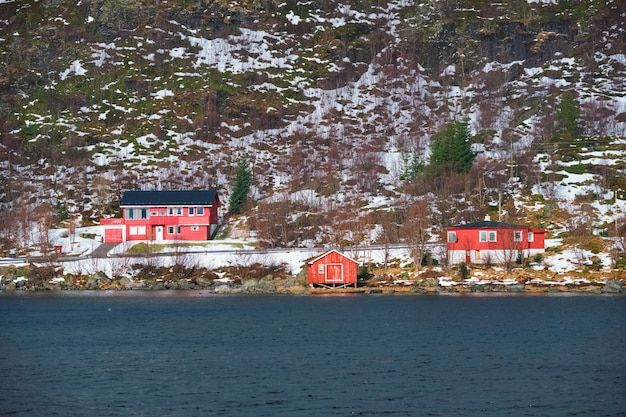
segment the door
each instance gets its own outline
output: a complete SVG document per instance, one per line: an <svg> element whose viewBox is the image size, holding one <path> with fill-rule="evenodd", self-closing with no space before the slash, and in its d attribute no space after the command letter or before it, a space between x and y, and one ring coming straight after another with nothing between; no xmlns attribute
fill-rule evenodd
<svg viewBox="0 0 626 417"><path fill-rule="evenodd" d="M155 226L155 240L164 240L164 234L163 236L164 227L162 226Z"/></svg>
<svg viewBox="0 0 626 417"><path fill-rule="evenodd" d="M326 264L326 282L331 282L336 283L344 281L343 276L343 264Z"/></svg>
<svg viewBox="0 0 626 417"><path fill-rule="evenodd" d="M123 237L122 230L121 228L110 229L106 228L105 231L104 242L107 243L120 243L123 241Z"/></svg>

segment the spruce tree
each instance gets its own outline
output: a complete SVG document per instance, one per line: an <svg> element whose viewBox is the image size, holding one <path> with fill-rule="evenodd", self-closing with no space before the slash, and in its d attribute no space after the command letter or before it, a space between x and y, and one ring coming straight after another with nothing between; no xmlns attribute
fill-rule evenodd
<svg viewBox="0 0 626 417"><path fill-rule="evenodd" d="M469 122L467 118L462 121L448 124L444 130L433 135L431 147L431 154L429 162L429 172L434 175L439 175L450 172L461 173L467 173L471 167L475 156L471 149L471 138L469 130Z"/></svg>
<svg viewBox="0 0 626 417"><path fill-rule="evenodd" d="M570 137L575 136L578 132L578 126L580 115L580 108L578 103L573 96L571 92L565 92L562 96L557 109L556 114L558 120L565 131Z"/></svg>
<svg viewBox="0 0 626 417"><path fill-rule="evenodd" d="M232 193L230 199L230 213L235 214L239 214L244 210L248 200L252 178L252 174L247 157L243 156L238 163Z"/></svg>

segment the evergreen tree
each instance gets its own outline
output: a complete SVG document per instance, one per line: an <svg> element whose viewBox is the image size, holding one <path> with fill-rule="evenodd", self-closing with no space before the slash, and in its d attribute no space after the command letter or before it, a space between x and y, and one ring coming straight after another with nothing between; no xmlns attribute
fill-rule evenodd
<svg viewBox="0 0 626 417"><path fill-rule="evenodd" d="M462 121L448 124L444 130L433 135L431 147L431 154L429 162L429 172L434 175L440 175L448 172L463 173L468 172L472 165L475 156L471 149L471 138L469 130L469 122L467 118Z"/></svg>
<svg viewBox="0 0 626 417"><path fill-rule="evenodd" d="M238 163L232 193L230 199L230 213L234 214L238 214L242 212L247 204L252 178L252 174L247 157L243 156Z"/></svg>
<svg viewBox="0 0 626 417"><path fill-rule="evenodd" d="M574 137L578 132L578 127L580 116L580 108L578 103L573 96L571 92L567 92L562 95L556 114L557 119L567 134Z"/></svg>
<svg viewBox="0 0 626 417"><path fill-rule="evenodd" d="M417 178L420 173L423 169L423 165L417 152L413 152L412 154L406 153L402 153L402 171L400 175L400 179L407 182L414 182Z"/></svg>

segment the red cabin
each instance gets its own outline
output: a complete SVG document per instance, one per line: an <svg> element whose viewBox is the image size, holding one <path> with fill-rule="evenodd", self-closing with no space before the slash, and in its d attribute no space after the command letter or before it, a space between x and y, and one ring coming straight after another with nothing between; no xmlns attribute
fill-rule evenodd
<svg viewBox="0 0 626 417"><path fill-rule="evenodd" d="M344 288L353 285L356 289L357 285L358 262L346 256L335 250L331 250L308 262L307 271L308 272L307 281L311 286L315 286L339 288Z"/></svg>
<svg viewBox="0 0 626 417"><path fill-rule="evenodd" d="M545 236L546 230L532 228L525 226L486 220L447 228L447 238L448 260L450 264L468 263L502 264L517 260L518 257L529 257L535 254L545 252Z"/></svg>
<svg viewBox="0 0 626 417"><path fill-rule="evenodd" d="M215 232L219 223L218 218L219 199L216 190L203 190L199 191L185 190L175 191L128 191L124 193L120 206L122 210L122 218L102 219L101 224L104 228L104 242L115 243L136 240L177 241L182 240L210 240Z"/></svg>

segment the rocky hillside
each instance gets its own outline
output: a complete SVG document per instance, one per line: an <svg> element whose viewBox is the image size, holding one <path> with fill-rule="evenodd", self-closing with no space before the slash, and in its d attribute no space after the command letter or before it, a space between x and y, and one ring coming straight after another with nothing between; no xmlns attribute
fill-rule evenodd
<svg viewBox="0 0 626 417"><path fill-rule="evenodd" d="M269 246L371 241L401 241L425 229L424 239L435 239L448 224L482 218L487 213L553 230L554 235L583 228L582 235L619 234L623 213L618 190L626 190L625 161L626 6L622 0L537 0L496 2L484 0L366 1L181 0L173 3L142 0L0 0L0 170L5 242L18 240L15 224L50 217L52 222L76 217L85 224L116 212L121 193L127 189L218 188L227 204L238 160L247 154L255 177L250 204L241 223ZM429 166L432 137L453 122L467 120L475 156L470 171L434 175L421 168Z"/></svg>

